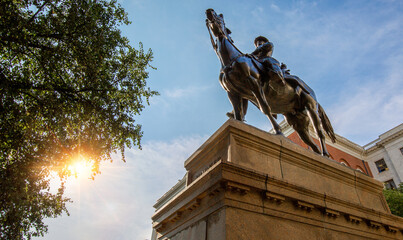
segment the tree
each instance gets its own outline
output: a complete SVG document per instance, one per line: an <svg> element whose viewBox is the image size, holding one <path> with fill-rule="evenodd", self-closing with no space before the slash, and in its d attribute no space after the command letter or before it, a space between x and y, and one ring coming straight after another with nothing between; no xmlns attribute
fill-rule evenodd
<svg viewBox="0 0 403 240"><path fill-rule="evenodd" d="M397 189L384 189L383 192L386 200L392 213L393 214L398 216L403 217L403 183L401 183Z"/></svg>
<svg viewBox="0 0 403 240"><path fill-rule="evenodd" d="M123 24L129 24L126 11L115 1L93 0L1 0L0 8L0 137L0 239L30 239L34 236L43 236L47 231L47 226L42 222L45 217L56 217L67 211L65 204L69 199L64 196L64 181L69 174L68 167L76 156L83 156L93 163L93 174L99 173L99 162L111 159L111 153L120 152L124 161L124 147L139 146L142 135L141 126L135 122L135 116L141 113L145 103L149 104L149 98L158 93L149 89L145 83L148 76L147 69L152 58L152 50L144 51L140 42L138 50L132 47L127 38L123 37L118 27ZM57 193L50 192L49 175L56 171L63 180Z"/></svg>

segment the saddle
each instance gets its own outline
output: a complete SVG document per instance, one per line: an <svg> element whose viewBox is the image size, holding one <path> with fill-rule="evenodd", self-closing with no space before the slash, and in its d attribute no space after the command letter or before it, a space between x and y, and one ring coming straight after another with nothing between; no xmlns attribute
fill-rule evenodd
<svg viewBox="0 0 403 240"><path fill-rule="evenodd" d="M289 84L294 88L298 88L298 87L303 91L308 94L315 99L315 101L317 100L314 91L301 79L297 76L288 74L289 73L285 73L284 76L285 81Z"/></svg>
<svg viewBox="0 0 403 240"><path fill-rule="evenodd" d="M251 59L254 66L258 69L259 73L263 76L262 79L262 84L267 83L272 76L272 75L276 75L275 71L272 69L268 69L261 60L259 60L256 56L251 54L247 54Z"/></svg>

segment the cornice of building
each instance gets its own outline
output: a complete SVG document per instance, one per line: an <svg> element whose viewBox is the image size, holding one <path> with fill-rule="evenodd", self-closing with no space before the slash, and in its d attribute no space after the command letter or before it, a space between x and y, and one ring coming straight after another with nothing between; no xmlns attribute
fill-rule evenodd
<svg viewBox="0 0 403 240"><path fill-rule="evenodd" d="M326 140L326 144L338 148L343 148L343 152L344 151L358 158L362 159L362 155L363 155L365 151L363 147L349 140L348 139L337 134L335 134L336 136L336 144L332 143L327 137ZM288 137L290 135L295 131L284 119L280 124L279 124L284 135ZM309 126L310 133L314 138L318 139L318 137L315 132L312 125Z"/></svg>
<svg viewBox="0 0 403 240"><path fill-rule="evenodd" d="M396 127L390 130L379 136L379 138L375 140L364 146L364 148L368 147L365 152L367 156L368 155L380 149L381 149L387 144L401 137L403 137L403 124L401 124Z"/></svg>
<svg viewBox="0 0 403 240"><path fill-rule="evenodd" d="M281 129L281 130L286 137L287 135L287 137L292 134L295 130L284 120L279 124Z"/></svg>
<svg viewBox="0 0 403 240"><path fill-rule="evenodd" d="M346 138L336 134L336 144L332 143L327 137L326 139L326 144L344 151L360 159L365 160L367 156L372 154L377 151L381 150L387 144L399 138L403 138L403 123L382 134L376 139L365 145L361 146L351 141ZM295 130L284 120L279 124L283 133L286 137L290 136ZM319 139L315 132L312 125L310 125L309 129L312 137ZM272 130L269 132L274 133Z"/></svg>
<svg viewBox="0 0 403 240"><path fill-rule="evenodd" d="M362 159L362 157L365 153L365 149L361 146L351 141L344 137L337 134L335 134L336 136L336 144L335 144L330 141L326 141L329 145L334 146L337 144L352 151L358 158Z"/></svg>

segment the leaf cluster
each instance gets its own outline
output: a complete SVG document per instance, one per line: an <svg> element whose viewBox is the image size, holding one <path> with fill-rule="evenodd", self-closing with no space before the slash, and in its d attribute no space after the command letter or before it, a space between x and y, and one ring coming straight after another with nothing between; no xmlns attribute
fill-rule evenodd
<svg viewBox="0 0 403 240"><path fill-rule="evenodd" d="M144 51L141 42L137 50L130 45L128 39L122 36L118 26L129 23L127 14L116 1L92 0L3 0L0 4L0 208L0 239L22 239L42 235L48 230L42 220L46 217L55 217L67 211L65 204L69 200L63 196L64 185L61 185L57 193L50 193L49 175L55 170L63 180L68 174L66 168L73 157L77 155L83 155L94 164L94 174L99 173L99 163L104 160L111 160L111 154L119 150L122 155L125 147L139 146L142 135L141 127L134 119L149 102L149 98L158 93L149 89L146 84L152 55L151 50Z"/></svg>
<svg viewBox="0 0 403 240"><path fill-rule="evenodd" d="M403 183L400 183L399 187L396 189L385 189L384 188L383 193L387 202L392 213L393 214L398 216L403 217Z"/></svg>

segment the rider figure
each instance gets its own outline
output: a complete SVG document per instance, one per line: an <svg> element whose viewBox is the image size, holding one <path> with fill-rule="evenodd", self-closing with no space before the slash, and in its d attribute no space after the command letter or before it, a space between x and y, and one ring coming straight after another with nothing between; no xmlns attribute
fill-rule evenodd
<svg viewBox="0 0 403 240"><path fill-rule="evenodd" d="M269 75L270 79L276 78L285 84L283 73L283 72L280 67L280 63L275 59L272 56L274 46L273 45L267 38L262 36L258 36L254 41L254 44L256 48L251 54L257 58L264 66L265 69Z"/></svg>
<svg viewBox="0 0 403 240"><path fill-rule="evenodd" d="M301 92L303 91L309 94L312 94L312 90L300 79L296 76L290 74L290 71L284 63L280 65L280 63L274 58L272 56L274 45L268 39L262 36L258 36L254 42L256 49L252 53L253 57L254 56L262 63L270 78L271 79L277 79L284 83L283 84L287 83L294 87L296 95L300 96Z"/></svg>

